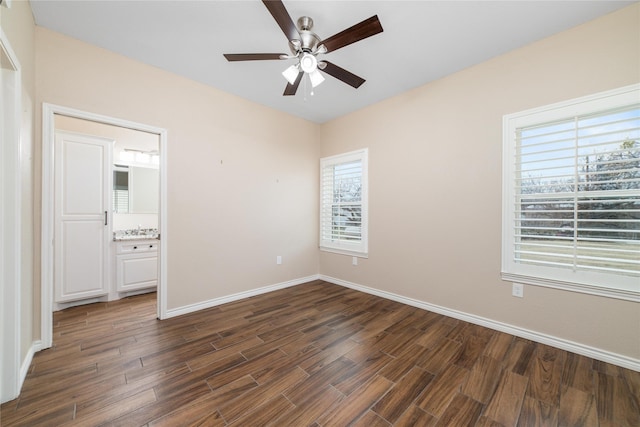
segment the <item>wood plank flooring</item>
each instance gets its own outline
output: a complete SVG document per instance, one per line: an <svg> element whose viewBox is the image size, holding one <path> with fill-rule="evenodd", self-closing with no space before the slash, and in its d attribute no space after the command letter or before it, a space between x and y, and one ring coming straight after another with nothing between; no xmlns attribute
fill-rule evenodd
<svg viewBox="0 0 640 427"><path fill-rule="evenodd" d="M155 294L71 308L54 314L54 347L36 354L19 397L1 406L0 423L4 426L100 425L119 426L348 426L640 426L640 373L635 372L520 338L321 281L316 281L163 321L155 320Z"/></svg>

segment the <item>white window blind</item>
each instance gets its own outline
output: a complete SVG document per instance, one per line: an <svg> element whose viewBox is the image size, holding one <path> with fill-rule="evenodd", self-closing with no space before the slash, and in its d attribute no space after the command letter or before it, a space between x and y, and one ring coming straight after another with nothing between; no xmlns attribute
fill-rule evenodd
<svg viewBox="0 0 640 427"><path fill-rule="evenodd" d="M123 190L113 189L113 199L112 203L113 209L116 213L129 213L129 201L128 190Z"/></svg>
<svg viewBox="0 0 640 427"><path fill-rule="evenodd" d="M362 256L367 256L367 171L368 153L365 149L358 151L321 159L320 218L320 246L322 250Z"/></svg>
<svg viewBox="0 0 640 427"><path fill-rule="evenodd" d="M128 169L129 168L117 165L114 169L113 174L113 185L112 202L113 210L117 213L129 213L129 174Z"/></svg>
<svg viewBox="0 0 640 427"><path fill-rule="evenodd" d="M640 91L627 89L607 93L505 118L505 180L503 262L503 277L508 280L584 291L635 300L640 300L640 101Z"/></svg>

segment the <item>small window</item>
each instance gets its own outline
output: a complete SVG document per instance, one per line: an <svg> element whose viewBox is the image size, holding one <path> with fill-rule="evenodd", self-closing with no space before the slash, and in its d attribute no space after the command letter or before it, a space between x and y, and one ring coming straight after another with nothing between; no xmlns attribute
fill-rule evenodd
<svg viewBox="0 0 640 427"><path fill-rule="evenodd" d="M129 173L128 168L117 165L114 167L113 174L113 210L117 213L129 213Z"/></svg>
<svg viewBox="0 0 640 427"><path fill-rule="evenodd" d="M640 85L630 87L516 114L505 116L503 183L503 236L502 275L505 280L559 288L631 300L640 300L640 101Z"/></svg>
<svg viewBox="0 0 640 427"><path fill-rule="evenodd" d="M320 246L321 250L366 257L368 249L368 208L367 204L368 178L367 172L368 164L368 149L357 151L321 159L320 200Z"/></svg>

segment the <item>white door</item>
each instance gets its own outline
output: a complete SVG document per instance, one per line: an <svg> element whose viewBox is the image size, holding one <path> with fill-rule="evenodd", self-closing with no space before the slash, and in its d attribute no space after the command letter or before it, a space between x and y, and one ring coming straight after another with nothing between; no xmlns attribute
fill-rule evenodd
<svg viewBox="0 0 640 427"><path fill-rule="evenodd" d="M111 160L113 140L91 136L56 131L55 142L54 165L55 174L54 263L55 276L54 281L55 301L59 303L108 295L108 271L110 228Z"/></svg>

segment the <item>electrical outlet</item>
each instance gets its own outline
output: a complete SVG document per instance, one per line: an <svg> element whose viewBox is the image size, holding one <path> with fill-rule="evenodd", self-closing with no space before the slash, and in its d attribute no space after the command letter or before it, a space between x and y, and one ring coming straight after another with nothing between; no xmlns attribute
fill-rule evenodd
<svg viewBox="0 0 640 427"><path fill-rule="evenodd" d="M512 296L523 298L523 295L524 285L520 283L513 283L512 286Z"/></svg>
<svg viewBox="0 0 640 427"><path fill-rule="evenodd" d="M358 264L358 258L354 256L353 258L352 256L352 264L353 266L357 266Z"/></svg>
<svg viewBox="0 0 640 427"><path fill-rule="evenodd" d="M283 264L282 263L282 256L277 256L276 260L276 264L279 265Z"/></svg>

